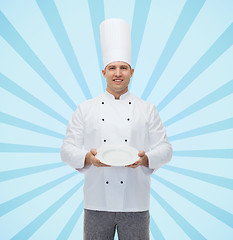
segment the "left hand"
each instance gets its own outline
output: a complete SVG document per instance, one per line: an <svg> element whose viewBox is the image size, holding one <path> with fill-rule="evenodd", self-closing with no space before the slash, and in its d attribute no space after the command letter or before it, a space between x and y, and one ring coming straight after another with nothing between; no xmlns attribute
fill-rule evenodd
<svg viewBox="0 0 233 240"><path fill-rule="evenodd" d="M149 167L149 164L147 154L146 156L145 151L139 151L138 156L141 158L132 164L131 165L127 165L126 167L135 168L139 166L144 166Z"/></svg>

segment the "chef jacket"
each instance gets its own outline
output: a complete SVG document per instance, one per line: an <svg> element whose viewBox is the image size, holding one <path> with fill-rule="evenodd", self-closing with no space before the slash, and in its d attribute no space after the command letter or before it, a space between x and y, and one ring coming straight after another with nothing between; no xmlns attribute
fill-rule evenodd
<svg viewBox="0 0 233 240"><path fill-rule="evenodd" d="M172 148L167 139L165 128L154 105L139 98L129 92L129 91L119 97L119 101L107 91L101 95L80 104L74 113L68 125L66 135L61 148L61 157L64 162L84 174L85 178L84 189L84 208L94 210L119 212L144 211L149 210L150 202L150 175L170 160L172 155ZM121 167L96 167L93 165L88 165L84 166L86 153L93 148L99 149L103 144L123 144L131 146L139 150L144 150L148 157L149 167L139 166L137 168Z"/></svg>

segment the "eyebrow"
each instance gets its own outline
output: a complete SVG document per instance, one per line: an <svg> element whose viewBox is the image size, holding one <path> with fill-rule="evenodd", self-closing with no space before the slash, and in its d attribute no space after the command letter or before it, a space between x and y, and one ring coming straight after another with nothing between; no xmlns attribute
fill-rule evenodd
<svg viewBox="0 0 233 240"><path fill-rule="evenodd" d="M121 65L118 67L129 67L129 65ZM115 65L109 65L108 68L115 67L117 66Z"/></svg>

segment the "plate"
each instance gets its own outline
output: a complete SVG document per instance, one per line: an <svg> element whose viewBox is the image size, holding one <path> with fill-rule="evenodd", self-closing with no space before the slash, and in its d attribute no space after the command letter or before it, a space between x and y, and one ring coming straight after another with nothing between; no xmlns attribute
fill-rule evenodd
<svg viewBox="0 0 233 240"><path fill-rule="evenodd" d="M138 153L140 152L135 148L125 145L113 145L107 144L109 145L104 145L98 149L97 150L97 154L95 157L101 161L102 163L113 166L124 166L132 164L139 159Z"/></svg>

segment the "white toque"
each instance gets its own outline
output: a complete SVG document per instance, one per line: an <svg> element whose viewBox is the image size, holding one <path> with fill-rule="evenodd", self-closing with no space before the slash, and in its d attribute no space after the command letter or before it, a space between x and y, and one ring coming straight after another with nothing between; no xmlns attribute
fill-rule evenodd
<svg viewBox="0 0 233 240"><path fill-rule="evenodd" d="M101 47L102 51L104 68L111 62L120 61L128 63L131 67L131 36L130 25L125 21L121 19L107 19L100 24L100 31Z"/></svg>

